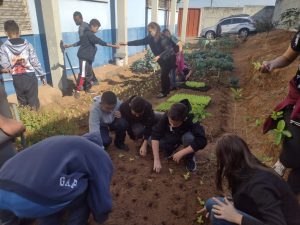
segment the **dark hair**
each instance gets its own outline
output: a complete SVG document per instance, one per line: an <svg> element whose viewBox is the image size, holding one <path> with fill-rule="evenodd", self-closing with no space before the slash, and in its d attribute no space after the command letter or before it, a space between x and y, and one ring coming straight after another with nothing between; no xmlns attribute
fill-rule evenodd
<svg viewBox="0 0 300 225"><path fill-rule="evenodd" d="M5 32L7 32L9 34L19 34L19 27L17 23L13 20L7 20L4 24L4 28Z"/></svg>
<svg viewBox="0 0 300 225"><path fill-rule="evenodd" d="M161 32L159 24L155 22L150 22L147 27L155 30L156 32L155 36L154 37L155 41L158 41L160 37Z"/></svg>
<svg viewBox="0 0 300 225"><path fill-rule="evenodd" d="M73 14L73 18L77 17L78 16L82 19L83 18L81 12L77 11L76 10Z"/></svg>
<svg viewBox="0 0 300 225"><path fill-rule="evenodd" d="M89 24L91 26L96 26L100 27L101 25L102 24L98 21L100 20L94 19L92 19Z"/></svg>
<svg viewBox="0 0 300 225"><path fill-rule="evenodd" d="M131 110L132 110L137 113L143 113L145 109L146 103L146 102L142 97L136 96L134 97L133 97L130 103L130 106Z"/></svg>
<svg viewBox="0 0 300 225"><path fill-rule="evenodd" d="M222 191L223 189L223 180L224 176L228 181L229 189L234 192L236 188L241 182L250 178L254 171L258 169L263 170L269 170L266 166L261 163L250 151L249 147L243 139L238 136L234 134L226 134L218 140L216 148L217 165L216 184L217 188Z"/></svg>
<svg viewBox="0 0 300 225"><path fill-rule="evenodd" d="M182 103L174 103L168 111L167 114L169 118L175 121L184 121L188 114L188 109L186 105Z"/></svg>
<svg viewBox="0 0 300 225"><path fill-rule="evenodd" d="M162 31L162 33L166 33L167 32L171 34L171 33L169 29L165 29Z"/></svg>
<svg viewBox="0 0 300 225"><path fill-rule="evenodd" d="M101 103L103 103L109 105L115 105L117 102L117 96L111 91L106 91L102 94L101 99Z"/></svg>

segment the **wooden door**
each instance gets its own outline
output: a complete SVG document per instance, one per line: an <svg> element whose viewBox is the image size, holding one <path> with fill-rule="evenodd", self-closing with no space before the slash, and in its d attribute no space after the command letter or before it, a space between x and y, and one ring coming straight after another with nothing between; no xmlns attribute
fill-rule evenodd
<svg viewBox="0 0 300 225"><path fill-rule="evenodd" d="M189 37L197 37L198 35L200 20L200 16L201 10L199 9L189 8L188 11L187 25L186 36ZM183 8L181 8L179 9L178 18L178 36L182 35L181 34L182 24Z"/></svg>

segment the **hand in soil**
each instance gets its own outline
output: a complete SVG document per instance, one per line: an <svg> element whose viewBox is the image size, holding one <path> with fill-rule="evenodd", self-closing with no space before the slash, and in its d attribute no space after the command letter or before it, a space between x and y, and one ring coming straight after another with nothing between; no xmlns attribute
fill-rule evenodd
<svg viewBox="0 0 300 225"><path fill-rule="evenodd" d="M146 156L147 152L147 146L142 145L140 149L140 155L144 157Z"/></svg>
<svg viewBox="0 0 300 225"><path fill-rule="evenodd" d="M202 208L201 210L197 211L197 214L201 214L206 212L205 217L208 218L209 218L209 213L207 211L206 207Z"/></svg>
<svg viewBox="0 0 300 225"><path fill-rule="evenodd" d="M173 157L172 157L175 162L179 163L179 162L183 156L181 152L181 151L178 152L173 155Z"/></svg>
<svg viewBox="0 0 300 225"><path fill-rule="evenodd" d="M273 66L271 62L269 61L264 61L259 69L260 72L264 73L268 73L272 71L273 70Z"/></svg>
<svg viewBox="0 0 300 225"><path fill-rule="evenodd" d="M121 118L121 113L118 111L116 111L114 115L116 119L117 118Z"/></svg>
<svg viewBox="0 0 300 225"><path fill-rule="evenodd" d="M214 215L217 219L221 219L238 224L241 224L242 219L242 215L239 213L237 211L234 207L232 203L226 198L225 197L225 202L221 202L219 199L215 198L213 198L213 199L217 204L213 206L212 213L213 211Z"/></svg>
<svg viewBox="0 0 300 225"><path fill-rule="evenodd" d="M154 171L157 173L159 173L162 167L161 164L160 160L154 160L153 172Z"/></svg>

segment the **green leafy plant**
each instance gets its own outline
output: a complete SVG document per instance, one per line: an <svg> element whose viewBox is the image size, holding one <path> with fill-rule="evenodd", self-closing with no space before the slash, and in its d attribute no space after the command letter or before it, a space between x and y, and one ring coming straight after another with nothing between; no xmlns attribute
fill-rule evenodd
<svg viewBox="0 0 300 225"><path fill-rule="evenodd" d="M207 85L203 82L188 81L187 82L186 80L185 85L192 88L201 88L206 86Z"/></svg>
<svg viewBox="0 0 300 225"><path fill-rule="evenodd" d="M291 138L292 136L291 132L287 130L285 130L285 125L286 125L284 120L280 120L277 124L277 127L276 128L271 130L274 136L274 143L277 145L279 145L284 137Z"/></svg>
<svg viewBox="0 0 300 225"><path fill-rule="evenodd" d="M277 111L279 112L273 111L271 115L271 118L276 121L281 118L283 118L283 111Z"/></svg>
<svg viewBox="0 0 300 225"><path fill-rule="evenodd" d="M151 51L151 50L148 49L143 59L140 59L132 63L131 67L130 65L130 69L132 72L139 73L146 73L155 72L159 68L157 63L153 62L153 58L155 57Z"/></svg>
<svg viewBox="0 0 300 225"><path fill-rule="evenodd" d="M232 92L233 98L236 100L240 100L242 97L242 90L244 89L239 88L235 89L237 88L230 88L230 89Z"/></svg>
<svg viewBox="0 0 300 225"><path fill-rule="evenodd" d="M196 222L199 224L204 224L203 215L198 215L196 219Z"/></svg>
<svg viewBox="0 0 300 225"><path fill-rule="evenodd" d="M170 97L167 101L173 103L179 102L185 99L188 99L191 104L196 104L205 105L205 106L209 104L211 100L211 97L207 96L202 96L189 94L185 94L181 93L182 94L176 94Z"/></svg>
<svg viewBox="0 0 300 225"><path fill-rule="evenodd" d="M296 28L296 26L299 20L300 16L300 9L298 8L290 8L288 9L282 13L281 12L280 19L280 24L288 28Z"/></svg>
<svg viewBox="0 0 300 225"><path fill-rule="evenodd" d="M186 181L190 179L190 172L185 173L187 174L183 174L184 180Z"/></svg>
<svg viewBox="0 0 300 225"><path fill-rule="evenodd" d="M256 127L260 126L263 122L264 121L260 118L259 118L255 120L255 125Z"/></svg>
<svg viewBox="0 0 300 225"><path fill-rule="evenodd" d="M257 61L256 62L252 62L252 64L255 70L259 70L261 68L262 64L261 62Z"/></svg>
<svg viewBox="0 0 300 225"><path fill-rule="evenodd" d="M205 201L203 200L199 197L197 197L198 203L201 205L199 206L204 206L205 205Z"/></svg>

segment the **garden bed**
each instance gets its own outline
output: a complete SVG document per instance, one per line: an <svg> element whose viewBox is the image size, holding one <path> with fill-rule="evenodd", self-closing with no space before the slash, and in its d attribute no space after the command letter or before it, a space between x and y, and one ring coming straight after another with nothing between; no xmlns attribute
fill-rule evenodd
<svg viewBox="0 0 300 225"><path fill-rule="evenodd" d="M197 91L206 92L212 87L208 85L203 82L189 81L185 81L187 82L183 82L178 85L179 88L188 89Z"/></svg>

